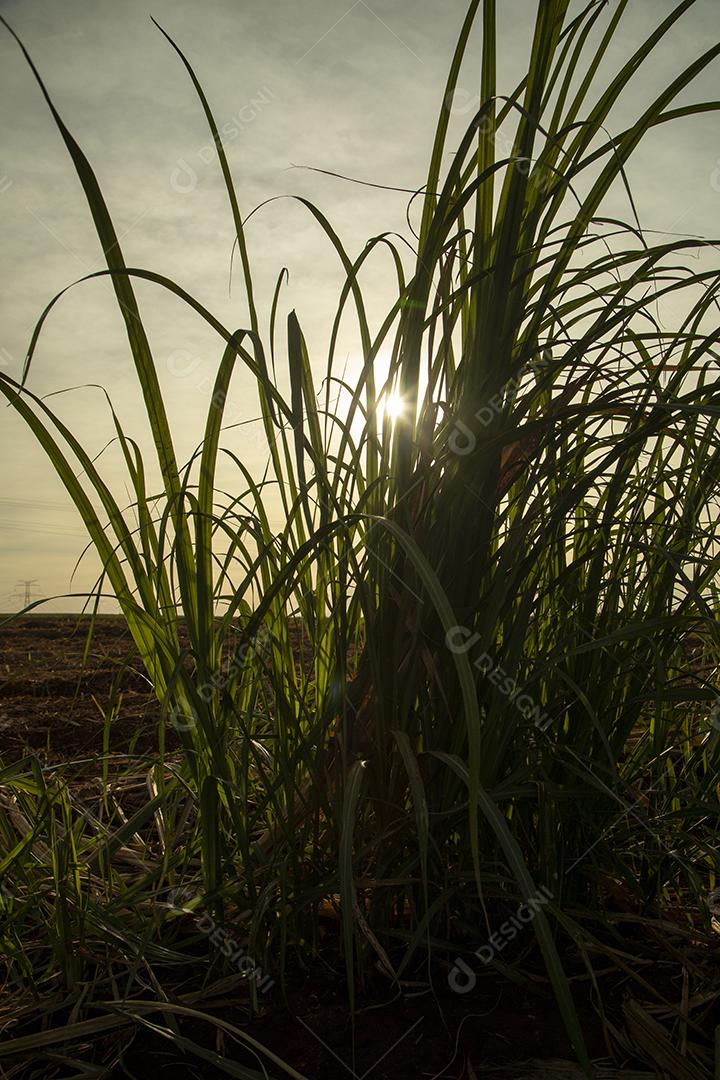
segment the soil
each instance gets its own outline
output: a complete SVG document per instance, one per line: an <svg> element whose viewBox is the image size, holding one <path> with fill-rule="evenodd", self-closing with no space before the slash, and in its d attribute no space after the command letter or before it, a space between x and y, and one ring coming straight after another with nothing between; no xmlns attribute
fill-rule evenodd
<svg viewBox="0 0 720 1080"><path fill-rule="evenodd" d="M433 977L433 985L404 986L402 993L379 975L373 984L358 988L355 1017L352 1023L341 965L319 957L313 969L297 968L263 997L260 1011L250 1017L244 1002L212 1001L207 1010L241 1028L310 1080L333 1080L347 1076L372 1080L544 1075L571 1078L561 1064L574 1058L549 986L541 974L533 991L487 969L470 995L452 994L443 975ZM113 699L121 704L110 726L110 749L121 757L133 742L138 752L152 751L160 707L138 661L128 632L120 616L99 617L88 653L85 657L88 619L75 616L28 616L0 627L0 765L34 754L47 766L73 761L89 779L104 741L105 713ZM149 1031L138 1030L123 1055L123 1067L111 1076L219 1077L225 1073ZM258 1060L229 1036L220 1036L212 1024L192 1020L181 1032L210 1050L262 1073ZM573 982L576 1004L592 1059L609 1059L602 1025L585 978ZM94 1040L93 1052L106 1062L126 1039L119 1035ZM603 1000L620 1003L624 989L616 970L603 989ZM560 1062L544 1073L523 1070L519 1063L534 1060ZM636 1061L637 1074L609 1071L603 1076L656 1076ZM504 1074L494 1069L512 1063L517 1067ZM288 1075L269 1066L269 1076ZM175 737L168 727L168 742Z"/></svg>
<svg viewBox="0 0 720 1080"><path fill-rule="evenodd" d="M90 621L87 616L26 616L0 627L0 751L7 762L34 753L47 765L90 756L94 757L102 745L105 716L116 679L122 694L122 706L112 721L111 746L126 749L132 737L139 737L138 750L148 750L154 745L153 726L160 714L159 702L142 671L132 639L122 617L101 615L97 618L88 656L84 658Z"/></svg>
<svg viewBox="0 0 720 1080"><path fill-rule="evenodd" d="M439 979L435 991L409 992L400 997L390 985L357 996L354 1026L351 1022L345 983L316 971L291 979L285 1004L280 996L264 1013L242 1028L310 1080L337 1080L342 1076L378 1080L405 1080L470 1078L469 1062L479 1078L488 1075L485 1069L535 1060L569 1061L574 1057L551 993L547 986L534 996L521 991L505 979L465 997L451 994ZM178 1073L184 1059L162 1042L143 1038L125 1060L131 1075L144 1054L165 1054L175 1076L214 1076L213 1071ZM583 991L576 1000L592 1058L608 1057L596 1014ZM253 1067L253 1060L227 1038L224 1050L237 1062ZM192 1036L212 1046L211 1025L203 1033L199 1026ZM223 1017L238 1025L238 1018L228 1011ZM520 1069L509 1074L519 1076Z"/></svg>

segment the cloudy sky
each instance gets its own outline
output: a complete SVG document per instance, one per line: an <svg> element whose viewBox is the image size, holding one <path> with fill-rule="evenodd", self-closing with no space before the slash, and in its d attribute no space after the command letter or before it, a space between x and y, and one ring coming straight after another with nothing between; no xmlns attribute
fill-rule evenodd
<svg viewBox="0 0 720 1080"><path fill-rule="evenodd" d="M97 172L128 263L170 275L232 328L248 325L239 276L228 289L233 225L199 103L177 56L149 19L153 15L189 56L223 131L244 214L273 195L301 194L321 206L353 256L370 236L392 228L404 232L405 197L291 167L306 164L383 184L417 189L423 182L446 73L467 4L461 0L273 0L0 0L0 12L25 42L57 107ZM67 284L104 265L79 181L30 70L11 36L0 26L0 244L0 366L17 378L34 323L48 300ZM147 446L147 434L124 331L107 280L79 284L51 314L31 370L30 387L40 394L81 387L49 401L95 454L112 438L111 421L99 384L106 388L129 433ZM4 408L0 436L0 611L17 607L17 581L35 578L34 592L48 596L69 592L72 569L85 544L80 520L40 448L12 410ZM720 132L715 115L651 132L629 172L645 228L716 235L720 204ZM291 272L286 309L297 308L317 371L321 371L340 278L336 259L307 210L283 199L263 208L248 225L248 242L256 276L261 323L266 326L272 289L282 266ZM197 317L152 285L136 286L182 462L198 442L222 345ZM610 119L609 129L619 132L681 68L716 40L720 31L719 0L698 0ZM509 93L525 67L537 0L500 0L499 88ZM674 5L663 0L633 0L605 69L610 75ZM477 36L459 84L457 134L470 117L477 86ZM381 261L365 283L371 313L380 316L390 303L388 267ZM233 419L258 415L251 385L238 378L230 404ZM682 100L717 97L717 63ZM259 443L247 432L233 444L253 469L263 461ZM101 457L116 491L123 492L122 469L112 446ZM91 559L81 566L72 589L87 589L95 576ZM76 609L78 601L57 600L54 610ZM611 209L627 214L619 192Z"/></svg>

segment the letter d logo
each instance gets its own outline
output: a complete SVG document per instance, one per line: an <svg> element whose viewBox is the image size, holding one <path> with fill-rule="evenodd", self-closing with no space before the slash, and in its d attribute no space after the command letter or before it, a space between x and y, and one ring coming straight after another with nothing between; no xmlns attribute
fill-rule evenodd
<svg viewBox="0 0 720 1080"><path fill-rule="evenodd" d="M198 178L196 173L184 159L180 158L170 177L170 185L177 193L184 194L192 192L197 186L198 182Z"/></svg>

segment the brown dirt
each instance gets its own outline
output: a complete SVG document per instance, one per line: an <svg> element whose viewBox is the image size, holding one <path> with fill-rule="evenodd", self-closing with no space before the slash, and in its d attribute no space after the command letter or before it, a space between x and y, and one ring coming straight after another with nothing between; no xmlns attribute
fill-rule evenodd
<svg viewBox="0 0 720 1080"><path fill-rule="evenodd" d="M107 710L114 681L118 679L123 705L111 726L111 747L126 749L132 737L139 735L138 751L150 749L153 744L152 728L161 713L157 699L143 673L130 635L121 617L99 616L87 659L83 660L89 623L88 617L39 615L14 620L0 628L0 754L8 762L34 752L46 765L95 754L102 745L104 718L101 710Z"/></svg>
<svg viewBox="0 0 720 1080"><path fill-rule="evenodd" d="M485 1067L524 1062L533 1058L569 1060L573 1055L550 990L540 987L537 995L525 993L506 980L490 979L486 988L464 997L451 994L439 979L434 994L429 990L399 996L390 985L380 985L358 996L355 1023L351 1022L344 982L318 970L295 976L288 983L286 1004L278 995L266 1012L242 1028L310 1080L337 1080L342 1076L378 1080L406 1080L470 1078L469 1061L480 1078L486 1076ZM213 1069L181 1072L192 1061L158 1040L140 1038L137 1048L125 1060L131 1076L145 1054L162 1054L174 1077L215 1076ZM607 1056L596 1014L583 990L578 993L577 1005L594 1060ZM252 1058L226 1038L225 1051L234 1061L253 1067ZM191 1036L206 1046L213 1045L211 1025L197 1025ZM238 1025L237 1014L219 1011L223 1018Z"/></svg>

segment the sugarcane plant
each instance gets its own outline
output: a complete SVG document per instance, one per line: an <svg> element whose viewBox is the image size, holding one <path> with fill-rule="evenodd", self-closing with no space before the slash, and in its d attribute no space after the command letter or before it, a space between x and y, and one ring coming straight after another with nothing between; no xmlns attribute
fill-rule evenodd
<svg viewBox="0 0 720 1080"><path fill-rule="evenodd" d="M635 74L655 59L694 4L681 0L605 83L602 63L621 32L629 0L538 3L528 69L509 95L497 90L496 0L471 0L443 92L427 177L409 203L418 227L405 244L380 232L354 258L319 208L300 197L339 263L343 281L324 359L310 357L299 314L289 309L279 350L286 281L281 271L268 312L259 311L241 203L211 107L185 53L160 27L193 83L213 139L233 221L249 316L245 327L226 327L198 300L166 276L127 263L93 169L62 119L22 44L81 182L108 267L81 280L108 276L118 302L156 451L160 494L123 419L108 407L134 495L131 520L79 438L31 388L35 346L61 294L50 301L34 329L21 381L0 372L0 391L37 437L80 514L117 600L159 701L157 792L120 834L125 840L163 818L164 842L132 893L162 899L163 889L191 879L214 919L245 911L254 945L283 972L289 955L315 941L319 902L330 896L339 907L350 1003L357 978L376 964L394 981L425 963L431 980L490 934L496 912L547 890L531 924L578 1059L590 1067L562 958L582 937L580 911L597 924L609 880L646 908L708 891L717 871L718 731L705 721L715 697L711 678L687 667L687 633L699 636L712 670L718 650L714 529L720 468L716 241L644 232L627 182L626 165L648 131L718 110L718 102L675 103L720 53L714 44L675 77L624 130L610 133L608 117L618 102L631 102ZM171 293L216 331L221 355L202 443L189 464L179 463L134 285L139 279ZM72 936L90 908L97 934L123 891L112 845L67 807L75 852L65 872L64 933ZM238 365L254 379L267 449L267 471L251 475L236 428L223 432L225 403ZM482 33L479 96L457 145L455 99L475 23ZM359 281L362 270L389 251L394 275L386 316L371 327ZM54 803L38 780L16 771L3 779L38 821ZM341 319L353 312L362 360L356 379L347 381L337 354ZM606 214L606 196L622 184L630 221ZM217 489L220 458L237 469L232 499ZM167 725L179 733L182 761L166 769ZM22 849L0 864L9 873L35 874ZM15 922L19 942L35 917L28 909ZM285 525L271 528L271 509L279 500ZM289 372L290 394L280 392L279 366ZM103 898L92 884L99 873L109 885Z"/></svg>

